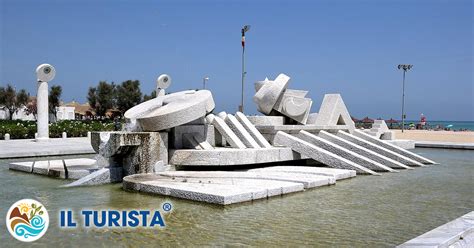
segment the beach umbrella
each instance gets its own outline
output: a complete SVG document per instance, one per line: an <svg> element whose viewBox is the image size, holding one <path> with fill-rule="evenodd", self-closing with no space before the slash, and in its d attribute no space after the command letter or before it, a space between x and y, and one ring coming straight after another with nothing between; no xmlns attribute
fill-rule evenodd
<svg viewBox="0 0 474 248"><path fill-rule="evenodd" d="M374 120L367 117L366 116L363 120L362 118L362 122L365 123L374 123Z"/></svg>
<svg viewBox="0 0 474 248"><path fill-rule="evenodd" d="M390 120L386 120L386 123L390 124L397 123L399 122L397 121L392 118L388 119Z"/></svg>
<svg viewBox="0 0 474 248"><path fill-rule="evenodd" d="M351 118L355 123L360 122L360 120L352 116L351 117Z"/></svg>

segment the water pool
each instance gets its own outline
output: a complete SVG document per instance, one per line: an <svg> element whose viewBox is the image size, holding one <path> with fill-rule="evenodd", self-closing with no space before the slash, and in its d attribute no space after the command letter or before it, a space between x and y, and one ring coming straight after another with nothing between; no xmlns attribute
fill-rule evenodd
<svg viewBox="0 0 474 248"><path fill-rule="evenodd" d="M352 179L340 181L334 186L318 188L285 196L225 207L170 198L133 193L123 191L120 184L95 187L59 188L65 181L8 170L8 163L13 160L0 160L1 199L0 204L0 235L3 247L17 246L21 243L10 236L5 227L5 215L11 204L22 198L35 198L47 207L51 221L47 233L33 245L42 247L61 246L113 246L120 247L124 246L193 245L248 245L263 246L274 245L299 246L303 245L320 246L393 247L462 215L474 210L474 151L469 151L419 148L413 151L436 161L441 164L397 173L385 173L381 176L358 176ZM77 212L83 209L160 209L163 202L171 202L174 208L173 212L164 215L167 227L152 229L62 229L58 227L58 214L61 209L71 209Z"/></svg>

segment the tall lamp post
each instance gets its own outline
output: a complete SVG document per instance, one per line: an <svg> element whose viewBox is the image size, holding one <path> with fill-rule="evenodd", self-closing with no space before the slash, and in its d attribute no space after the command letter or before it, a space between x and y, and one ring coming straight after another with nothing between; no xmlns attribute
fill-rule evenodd
<svg viewBox="0 0 474 248"><path fill-rule="evenodd" d="M242 29L241 28L242 40L242 80L241 99L241 104L239 107L239 111L243 113L244 111L244 81L246 72L245 71L245 56L244 58L245 50L245 33L250 30L250 25L244 25Z"/></svg>
<svg viewBox="0 0 474 248"><path fill-rule="evenodd" d="M404 132L404 126L405 122L404 121L406 117L404 110L404 106L405 90L405 76L406 72L412 68L413 66L414 65L406 64L399 64L398 67L399 71L401 69L403 69L403 74L402 91L402 132Z"/></svg>
<svg viewBox="0 0 474 248"><path fill-rule="evenodd" d="M203 89L206 89L206 82L209 81L209 77L207 76L203 78Z"/></svg>

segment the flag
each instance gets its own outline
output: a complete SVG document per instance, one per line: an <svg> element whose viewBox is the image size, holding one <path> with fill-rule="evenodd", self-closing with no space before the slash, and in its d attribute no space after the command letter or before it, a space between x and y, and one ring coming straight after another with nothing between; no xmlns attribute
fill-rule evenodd
<svg viewBox="0 0 474 248"><path fill-rule="evenodd" d="M241 38L242 47L245 47L245 31L246 30L242 29L242 40Z"/></svg>

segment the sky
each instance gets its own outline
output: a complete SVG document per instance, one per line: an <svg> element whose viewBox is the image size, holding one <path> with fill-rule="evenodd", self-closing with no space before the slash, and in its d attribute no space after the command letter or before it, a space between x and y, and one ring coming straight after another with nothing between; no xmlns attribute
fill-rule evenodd
<svg viewBox="0 0 474 248"><path fill-rule="evenodd" d="M56 77L49 85L61 85L63 89L62 101L86 102L87 90L102 80L118 83L130 79L140 80L142 92L148 94L156 87L155 79L164 72L172 77L172 84L168 90L174 92L182 90L202 88L202 78L209 75L207 86L213 93L217 111L235 112L240 104L241 84L241 29L244 24L252 25L246 36L246 49L245 114L258 114L252 99L254 92L254 83L265 78L274 79L280 72L292 77L288 88L306 90L313 101L312 112L318 112L324 94L340 93L351 115L361 117L401 119L402 72L396 68L398 64L414 64L413 68L406 74L405 105L407 119L419 119L421 112L432 120L461 120L474 121L473 42L473 1L405 0L264 1L161 1L129 0L125 1L99 0L0 0L0 87L10 83L18 89L24 88L32 94L36 94L35 68L42 63L52 64L56 69Z"/></svg>

